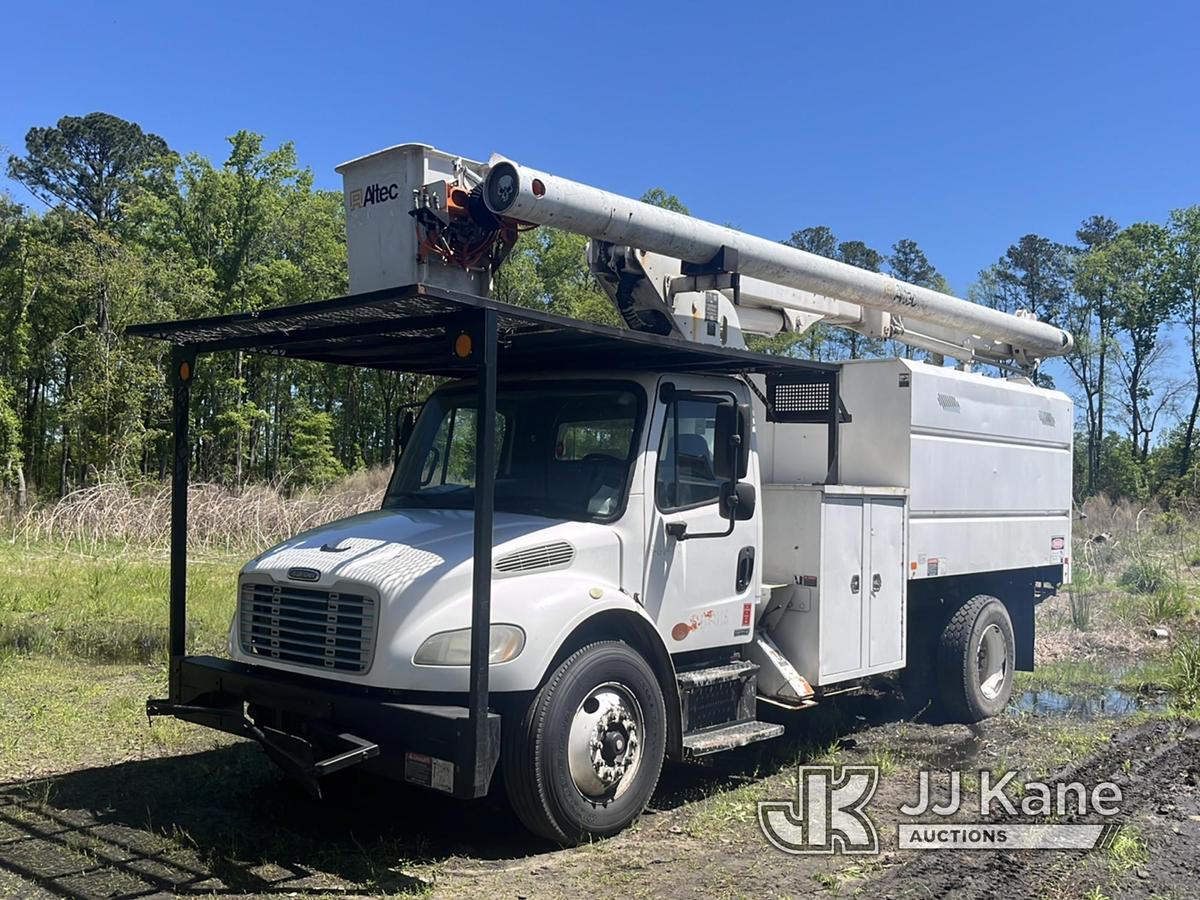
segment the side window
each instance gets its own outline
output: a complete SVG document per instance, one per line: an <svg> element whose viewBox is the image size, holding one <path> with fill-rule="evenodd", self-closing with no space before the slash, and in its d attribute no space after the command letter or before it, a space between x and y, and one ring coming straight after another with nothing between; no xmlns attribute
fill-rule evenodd
<svg viewBox="0 0 1200 900"><path fill-rule="evenodd" d="M590 455L599 454L624 462L629 455L633 432L633 419L565 421L558 425L554 452L556 461L579 461Z"/></svg>
<svg viewBox="0 0 1200 900"><path fill-rule="evenodd" d="M668 406L658 457L656 476L656 503L661 510L668 511L701 505L718 500L723 482L715 475L713 467L717 403L715 399L687 399L672 401Z"/></svg>
<svg viewBox="0 0 1200 900"><path fill-rule="evenodd" d="M475 477L475 410L468 407L459 407L449 411L442 421L421 469L420 480L421 487L443 485L474 487ZM504 444L507 422L504 414L496 414L496 444L498 455Z"/></svg>

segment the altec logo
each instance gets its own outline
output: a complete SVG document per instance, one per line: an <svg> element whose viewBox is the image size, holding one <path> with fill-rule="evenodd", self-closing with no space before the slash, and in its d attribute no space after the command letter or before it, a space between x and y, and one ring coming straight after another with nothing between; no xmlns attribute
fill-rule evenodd
<svg viewBox="0 0 1200 900"><path fill-rule="evenodd" d="M375 184L369 185L364 188L357 188L350 191L350 209L362 208L397 199L400 193L400 186L396 183L389 184Z"/></svg>

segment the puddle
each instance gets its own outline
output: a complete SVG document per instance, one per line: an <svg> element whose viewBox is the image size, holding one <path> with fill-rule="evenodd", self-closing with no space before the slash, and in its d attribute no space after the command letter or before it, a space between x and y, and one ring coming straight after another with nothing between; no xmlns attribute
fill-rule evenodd
<svg viewBox="0 0 1200 900"><path fill-rule="evenodd" d="M1031 690L1014 697L1009 707L1017 711L1043 716L1071 716L1083 719L1123 717L1142 710L1161 711L1167 707L1167 698L1165 694L1146 695L1125 691L1115 688L1107 688L1097 692L1079 693L1068 693L1049 690Z"/></svg>
<svg viewBox="0 0 1200 900"><path fill-rule="evenodd" d="M984 731L978 724L968 726L968 733L959 737L951 736L941 745L935 744L926 746L919 756L929 768L939 771L965 770L976 766L985 744Z"/></svg>

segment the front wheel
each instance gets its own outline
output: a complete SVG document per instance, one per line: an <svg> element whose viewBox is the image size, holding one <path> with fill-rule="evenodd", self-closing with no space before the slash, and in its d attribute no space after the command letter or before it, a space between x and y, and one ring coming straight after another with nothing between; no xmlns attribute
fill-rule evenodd
<svg viewBox="0 0 1200 900"><path fill-rule="evenodd" d="M522 718L511 727L502 727L503 743L501 765L510 801L518 817L533 832L563 845L609 836L622 830L641 813L654 790L662 768L666 739L666 714L662 693L653 671L642 657L624 643L612 641L587 645L563 661L537 693Z"/></svg>
<svg viewBox="0 0 1200 900"><path fill-rule="evenodd" d="M938 653L943 708L949 720L970 723L998 714L1006 707L1012 693L1015 670L1015 641L1012 623L1004 604L994 597L978 594L953 612L942 631Z"/></svg>

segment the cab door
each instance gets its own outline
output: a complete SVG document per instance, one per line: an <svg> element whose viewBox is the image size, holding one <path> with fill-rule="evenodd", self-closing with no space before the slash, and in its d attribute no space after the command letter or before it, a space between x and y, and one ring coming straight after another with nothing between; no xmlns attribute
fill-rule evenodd
<svg viewBox="0 0 1200 900"><path fill-rule="evenodd" d="M695 537L704 534L719 534L729 529L729 520L721 513L721 493L728 480L717 473L717 406L749 400L745 385L726 379L671 375L659 381L644 478L647 514L646 573L642 598L672 654L746 642L750 639L758 584L759 552L758 515L734 523L731 534L718 537ZM756 461L752 452L746 482L757 485ZM669 533L668 526L686 526L687 538L681 541Z"/></svg>

